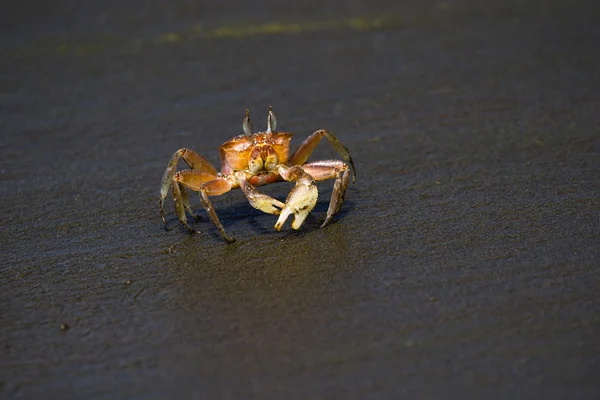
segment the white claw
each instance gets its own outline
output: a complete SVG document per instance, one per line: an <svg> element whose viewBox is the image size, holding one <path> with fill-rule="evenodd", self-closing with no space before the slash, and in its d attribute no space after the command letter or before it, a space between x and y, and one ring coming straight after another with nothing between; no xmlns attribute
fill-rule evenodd
<svg viewBox="0 0 600 400"><path fill-rule="evenodd" d="M314 181L307 179L301 179L288 196L285 206L282 210L274 229L280 230L287 219L290 215L294 214L294 220L291 227L296 230L299 229L310 212L315 207L318 197L318 191Z"/></svg>
<svg viewBox="0 0 600 400"><path fill-rule="evenodd" d="M292 228L296 230L300 228L302 224L308 215L310 211L306 210L301 212L297 211L294 215L294 220L292 224Z"/></svg>
<svg viewBox="0 0 600 400"><path fill-rule="evenodd" d="M271 214L279 215L281 211L285 206L284 204L277 200L272 198L266 194L256 193L249 196L248 197L251 206L266 213Z"/></svg>
<svg viewBox="0 0 600 400"><path fill-rule="evenodd" d="M280 231L283 225L286 221L287 219L292 213L291 209L289 207L285 207L282 211L275 225L275 230Z"/></svg>

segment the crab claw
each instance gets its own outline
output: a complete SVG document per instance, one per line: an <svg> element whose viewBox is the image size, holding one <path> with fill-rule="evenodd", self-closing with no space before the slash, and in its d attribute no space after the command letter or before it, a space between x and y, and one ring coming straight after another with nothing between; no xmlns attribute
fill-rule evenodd
<svg viewBox="0 0 600 400"><path fill-rule="evenodd" d="M285 180L296 180L296 185L287 197L285 205L275 225L275 229L280 230L290 215L294 214L294 219L291 227L296 230L299 229L309 213L316 205L318 197L318 191L313 178L296 166L297 170L291 171L292 179Z"/></svg>
<svg viewBox="0 0 600 400"><path fill-rule="evenodd" d="M253 190L248 190L247 197L252 207L253 207L266 213L271 214L279 215L281 211L285 205L279 201L265 194L259 193L252 189Z"/></svg>

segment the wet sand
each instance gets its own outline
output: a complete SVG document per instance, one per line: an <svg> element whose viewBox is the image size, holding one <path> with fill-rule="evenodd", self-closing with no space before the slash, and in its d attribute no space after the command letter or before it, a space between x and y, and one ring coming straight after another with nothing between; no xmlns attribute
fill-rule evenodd
<svg viewBox="0 0 600 400"><path fill-rule="evenodd" d="M0 193L2 254L0 304L0 395L7 398L341 398L598 398L600 351L600 180L600 27L595 2L476 2L466 1L389 4L384 1L289 5L208 2L201 6L134 1L125 5L110 1L79 8L66 0L53 7L28 1L1 17L0 106ZM166 202L171 231L163 231L157 204L161 176L172 153L182 146L196 149L217 166L219 145L240 132L245 108L251 108L255 128L263 128L269 104L273 104L281 130L296 132L293 148L317 128L328 128L350 148L357 167L357 183L350 185L342 210L331 225L321 230L333 182L319 183L319 204L299 231L273 229L277 217L254 210L238 190L212 200L225 228L238 242L227 246L207 218L192 225L203 232L192 236L178 226L171 201ZM282 182L263 190L283 200L292 186ZM324 141L312 159L337 156Z"/></svg>

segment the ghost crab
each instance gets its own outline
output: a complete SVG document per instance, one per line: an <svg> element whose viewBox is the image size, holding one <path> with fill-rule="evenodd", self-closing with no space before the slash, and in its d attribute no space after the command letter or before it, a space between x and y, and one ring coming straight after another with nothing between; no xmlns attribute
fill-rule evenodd
<svg viewBox="0 0 600 400"><path fill-rule="evenodd" d="M354 164L347 149L331 132L321 129L310 135L290 157L290 143L293 133L275 131L276 118L270 106L267 121L267 131L252 134L252 126L248 109L243 123L243 134L235 137L220 146L221 173L217 171L202 155L188 148L181 148L174 153L163 175L159 203L161 217L167 229L167 223L164 215L163 204L171 187L176 213L181 224L191 233L197 232L187 224L186 211L195 218L200 219L191 209L186 188L199 192L201 202L211 220L226 241L230 243L236 240L226 233L208 197L223 194L235 188L240 188L247 198L251 206L266 213L280 215L274 227L279 231L289 216L295 216L291 227L298 230L309 213L316 205L318 194L315 181L336 178L326 217L320 228L329 224L333 216L340 210L349 181L349 170L352 169L353 182L357 179ZM286 180L295 182L295 186L288 195L285 203L257 191L255 187ZM307 163L309 157L324 136L344 160L324 160ZM178 160L183 160L190 168L177 171Z"/></svg>

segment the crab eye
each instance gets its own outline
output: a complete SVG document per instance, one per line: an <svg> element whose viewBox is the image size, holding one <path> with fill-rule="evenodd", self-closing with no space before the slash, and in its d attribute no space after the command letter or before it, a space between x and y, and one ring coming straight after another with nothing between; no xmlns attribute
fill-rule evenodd
<svg viewBox="0 0 600 400"><path fill-rule="evenodd" d="M250 114L248 109L246 109L246 115L243 121L243 130L246 135L250 136L252 133L252 123L250 118Z"/></svg>
<svg viewBox="0 0 600 400"><path fill-rule="evenodd" d="M269 111L267 125L267 132L270 132L275 131L276 127L276 123L277 123L275 115L272 110L272 106L270 104Z"/></svg>

